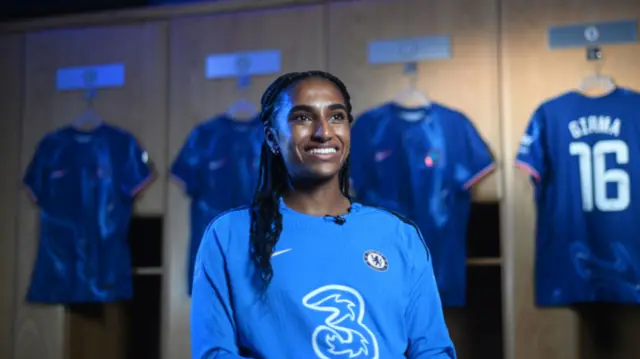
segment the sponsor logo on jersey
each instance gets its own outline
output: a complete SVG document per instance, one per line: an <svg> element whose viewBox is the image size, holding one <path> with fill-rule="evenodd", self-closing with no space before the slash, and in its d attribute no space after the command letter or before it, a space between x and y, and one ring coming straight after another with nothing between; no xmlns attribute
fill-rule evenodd
<svg viewBox="0 0 640 359"><path fill-rule="evenodd" d="M302 302L305 307L323 315L324 319L314 330L310 340L317 358L322 359L344 358L363 359L379 359L378 339L374 333L365 323L367 316L364 298L356 289L342 285L327 285L316 289L309 293L303 298Z"/></svg>
<svg viewBox="0 0 640 359"><path fill-rule="evenodd" d="M283 254L288 252L292 250L292 248L288 248L286 249L275 251L272 253L271 257L275 257Z"/></svg>
<svg viewBox="0 0 640 359"><path fill-rule="evenodd" d="M220 160L216 160L210 161L208 166L210 171L211 170L214 171L219 169L223 167L226 163L226 159L218 159Z"/></svg>
<svg viewBox="0 0 640 359"><path fill-rule="evenodd" d="M394 151L390 150L385 150L387 151L380 151L375 153L374 158L376 162L380 162L384 160L389 157L392 153Z"/></svg>

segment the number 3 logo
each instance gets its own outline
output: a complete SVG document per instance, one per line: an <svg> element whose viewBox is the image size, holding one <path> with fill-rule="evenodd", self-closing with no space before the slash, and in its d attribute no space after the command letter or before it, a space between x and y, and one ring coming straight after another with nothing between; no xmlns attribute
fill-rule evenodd
<svg viewBox="0 0 640 359"><path fill-rule="evenodd" d="M569 148L570 155L578 156L583 210L588 212L593 211L594 207L600 211L609 212L626 210L630 203L630 179L628 173L621 169L606 169L606 154L615 154L615 162L619 165L627 164L629 160L629 150L627 144L620 140L606 140L597 142L591 147L583 142L571 142ZM617 196L608 198L606 189L608 183L614 183L617 187Z"/></svg>

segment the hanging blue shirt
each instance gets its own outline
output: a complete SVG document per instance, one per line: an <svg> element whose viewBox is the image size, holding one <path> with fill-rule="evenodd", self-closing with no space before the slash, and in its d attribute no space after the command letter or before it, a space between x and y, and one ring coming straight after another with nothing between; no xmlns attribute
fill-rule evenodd
<svg viewBox="0 0 640 359"><path fill-rule="evenodd" d="M555 306L583 302L610 302L640 304L640 94L621 87L600 98L591 98L574 91L550 99L538 107L531 118L518 150L516 164L527 171L534 180L537 210L535 276L536 290L536 303L541 306Z"/></svg>
<svg viewBox="0 0 640 359"><path fill-rule="evenodd" d="M406 109L394 103L388 103L364 113L355 123L351 137L351 177L356 197L358 201L395 211L413 220L424 234L433 257L434 268L441 297L445 306L463 306L466 301L466 234L471 205L471 195L469 189L479 180L491 172L495 167L492 154L473 125L462 113L433 102L428 108Z"/></svg>
<svg viewBox="0 0 640 359"><path fill-rule="evenodd" d="M204 236L197 257L191 309L192 358L197 359L213 358L294 359L328 358L451 359L457 357L445 323L428 251L418 229L408 221L387 211L354 203L341 224L331 217L316 217L293 211L281 201L280 210L283 217L283 229L271 259L275 275L266 293L262 292L256 267L250 256L250 217L248 209L233 210L220 216L211 223Z"/></svg>
<svg viewBox="0 0 640 359"><path fill-rule="evenodd" d="M206 227L218 214L233 208L251 204L257 183L259 170L261 147L264 140L264 128L258 117L249 121L239 121L223 114L197 126L190 134L171 167L171 173L182 185L191 200L190 223L190 241L188 260L187 288L190 295L193 275L193 267L197 250Z"/></svg>
<svg viewBox="0 0 640 359"><path fill-rule="evenodd" d="M46 135L40 142L24 176L24 183L40 208L40 241L27 299L32 302L56 303L105 302L130 299L132 295L131 257L127 238L134 197L153 177L147 164L148 157L131 134L113 126L104 124L88 133L68 126Z"/></svg>

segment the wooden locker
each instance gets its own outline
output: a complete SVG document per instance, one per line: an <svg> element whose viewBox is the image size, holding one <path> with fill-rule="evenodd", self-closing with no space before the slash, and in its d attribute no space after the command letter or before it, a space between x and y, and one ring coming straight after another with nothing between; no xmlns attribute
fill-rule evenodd
<svg viewBox="0 0 640 359"><path fill-rule="evenodd" d="M73 305L67 313L66 324L65 350L66 354L65 359L82 359L86 358L105 359L128 359L128 346L132 343L127 339L131 336L127 306L120 303L114 303L98 304L90 303L86 304Z"/></svg>
<svg viewBox="0 0 640 359"><path fill-rule="evenodd" d="M418 64L417 87L428 95L432 100L462 111L471 119L500 162L499 100L498 83L498 21L497 0L484 1L464 0L374 0L370 1L337 2L329 5L328 54L329 70L344 81L350 91L356 114L394 98L399 91L408 87L402 64L380 65L369 65L367 58L367 45L370 41L423 36L447 35L451 37L453 57L449 60L425 61ZM499 170L475 187L475 199L483 201L496 201L499 197Z"/></svg>
<svg viewBox="0 0 640 359"><path fill-rule="evenodd" d="M15 287L16 262L15 258L17 239L18 198L20 189L21 176L20 171L20 143L22 100L22 69L24 64L23 53L23 35L0 36L0 52L2 59L0 66L0 107L2 111L0 118L0 152L2 156L0 163L0 220L0 272L2 276L0 280L0 358L12 358L12 352L14 343Z"/></svg>
<svg viewBox="0 0 640 359"><path fill-rule="evenodd" d="M239 96L236 80L210 80L205 77L205 59L208 54L242 51L280 49L282 61L281 72L300 71L325 68L325 44L322 6L301 6L288 9L245 12L204 17L177 19L171 22L171 76L169 147L169 164L174 159L190 131L198 124L217 114L223 113ZM174 183L168 187L168 207L164 247L166 271L165 280L163 285L166 316L163 327L164 359L189 356L189 302L187 294L187 250L189 243L189 203L180 186ZM246 95L258 108L261 95L278 75L252 77L250 88Z"/></svg>
<svg viewBox="0 0 640 359"><path fill-rule="evenodd" d="M582 0L509 0L502 2L501 90L502 94L505 193L503 204L503 251L505 272L509 273L505 296L508 310L505 314L508 325L506 329L510 357L518 359L629 359L638 357L637 337L640 330L640 312L632 308L627 309L619 308L609 314L611 321L598 325L616 333L616 350L603 353L598 346L597 339L586 330L595 324L591 319L581 320L575 311L567 309L537 309L534 305L534 286L533 282L535 213L532 189L528 177L512 166L520 139L535 108L544 101L578 86L583 77L595 73L594 65L586 60L586 49L548 50L547 31L550 26L640 18L640 3L635 0L594 1ZM611 75L619 85L640 91L640 45L602 46L604 57L603 73Z"/></svg>
<svg viewBox="0 0 640 359"><path fill-rule="evenodd" d="M137 215L162 214L164 209L164 201L166 161L166 110L167 42L165 26L159 22L133 26L67 29L27 33L26 42L25 90L21 153L21 172L25 170L34 153L36 144L45 134L71 122L84 111L83 93L78 91L68 92L56 92L56 69L63 67L120 63L125 65L125 85L120 88L98 90L94 106L105 122L118 126L134 134L143 148L147 150L157 173L155 180L138 198L135 211ZM67 338L67 329L77 333L77 316L69 316L69 325L65 326L65 314L59 306L38 306L26 304L23 299L28 286L38 244L38 210L24 193L20 197L19 246L17 261L18 341L16 359L45 358L58 359L63 357L66 344L70 357L104 357L109 351L109 338L105 338L103 348L94 348L92 353L79 352L73 345L83 338ZM108 333L111 329L105 327L101 329ZM86 332L88 336L96 334Z"/></svg>

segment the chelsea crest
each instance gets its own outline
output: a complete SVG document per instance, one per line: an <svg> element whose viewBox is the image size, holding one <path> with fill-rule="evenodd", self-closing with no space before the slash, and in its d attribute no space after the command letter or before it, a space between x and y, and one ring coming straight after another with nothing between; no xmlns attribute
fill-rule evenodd
<svg viewBox="0 0 640 359"><path fill-rule="evenodd" d="M377 251L373 250L369 250L364 253L364 260L367 265L371 268L379 272L383 272L388 270L388 262L385 256L381 253Z"/></svg>

